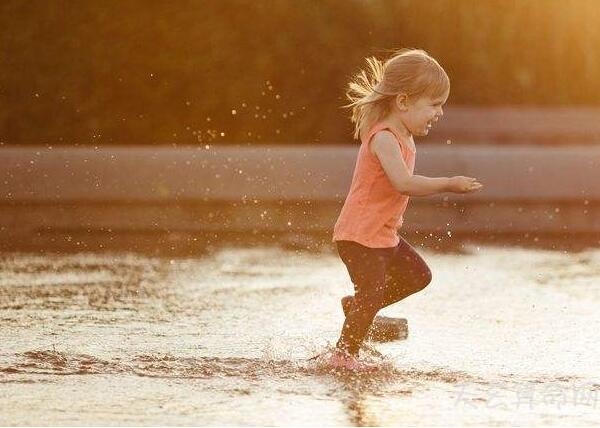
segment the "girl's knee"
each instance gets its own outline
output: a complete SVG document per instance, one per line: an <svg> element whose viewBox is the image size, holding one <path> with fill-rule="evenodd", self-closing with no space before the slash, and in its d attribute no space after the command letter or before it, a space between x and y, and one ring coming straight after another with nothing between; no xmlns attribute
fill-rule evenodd
<svg viewBox="0 0 600 428"><path fill-rule="evenodd" d="M432 274L431 270L427 267L425 267L421 274L421 289L425 288L425 287L431 283L432 279Z"/></svg>
<svg viewBox="0 0 600 428"><path fill-rule="evenodd" d="M426 280L427 284L431 283L432 279L432 271L428 268L427 267L426 274Z"/></svg>

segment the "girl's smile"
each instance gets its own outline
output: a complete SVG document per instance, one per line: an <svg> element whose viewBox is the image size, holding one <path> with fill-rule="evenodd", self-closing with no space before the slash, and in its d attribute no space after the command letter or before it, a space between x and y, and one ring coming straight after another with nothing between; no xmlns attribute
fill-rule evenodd
<svg viewBox="0 0 600 428"><path fill-rule="evenodd" d="M426 126L426 134L428 133L430 129L432 129L434 123L438 121L440 116L444 114L442 112L442 114L438 116L439 115L434 116L432 119L427 121Z"/></svg>

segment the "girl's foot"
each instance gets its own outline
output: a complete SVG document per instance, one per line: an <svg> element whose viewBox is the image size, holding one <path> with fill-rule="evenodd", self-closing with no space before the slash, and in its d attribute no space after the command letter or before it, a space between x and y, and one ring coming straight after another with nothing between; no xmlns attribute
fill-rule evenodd
<svg viewBox="0 0 600 428"><path fill-rule="evenodd" d="M329 365L334 369L339 369L353 371L369 372L378 370L378 366L359 361L357 357L353 355L348 353L342 349L336 348L331 356L329 360Z"/></svg>

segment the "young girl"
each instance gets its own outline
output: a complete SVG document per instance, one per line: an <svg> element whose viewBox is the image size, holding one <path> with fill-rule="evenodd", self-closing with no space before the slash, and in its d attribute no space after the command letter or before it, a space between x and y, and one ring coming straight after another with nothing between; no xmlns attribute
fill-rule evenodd
<svg viewBox="0 0 600 428"><path fill-rule="evenodd" d="M462 176L432 178L413 174L415 162L416 149L413 136L425 136L443 114L442 108L448 98L450 85L448 76L438 62L422 50L400 50L385 62L372 58L367 58L368 72L360 71L350 83L347 95L351 101L352 121L355 125L354 137L361 140L350 190L334 228L333 241L354 285L355 294L341 299L346 317L336 348L329 361L332 367L356 370L373 368L358 360L359 348L378 311L421 290L430 283L432 276L427 264L411 246L397 234L397 229L401 227L409 196L424 196L447 192L465 193L479 190L482 186L476 179Z"/></svg>

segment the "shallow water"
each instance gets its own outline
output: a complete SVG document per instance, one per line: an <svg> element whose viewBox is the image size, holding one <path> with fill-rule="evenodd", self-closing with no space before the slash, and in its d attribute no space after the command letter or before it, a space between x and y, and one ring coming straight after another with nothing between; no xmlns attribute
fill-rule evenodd
<svg viewBox="0 0 600 428"><path fill-rule="evenodd" d="M266 247L225 248L198 259L167 259L128 254L37 255L17 253L0 255L0 331L3 345L0 354L0 425L172 424L229 425L534 425L599 424L600 418L598 358L600 345L600 249L574 253L469 245L461 255L421 251L433 271L434 280L425 290L383 311L383 315L407 317L410 330L408 340L372 345L385 356L364 355L381 366L375 374L351 375L329 371L323 361L341 328L342 314L338 299L352 288L345 267L333 252L311 253Z"/></svg>

